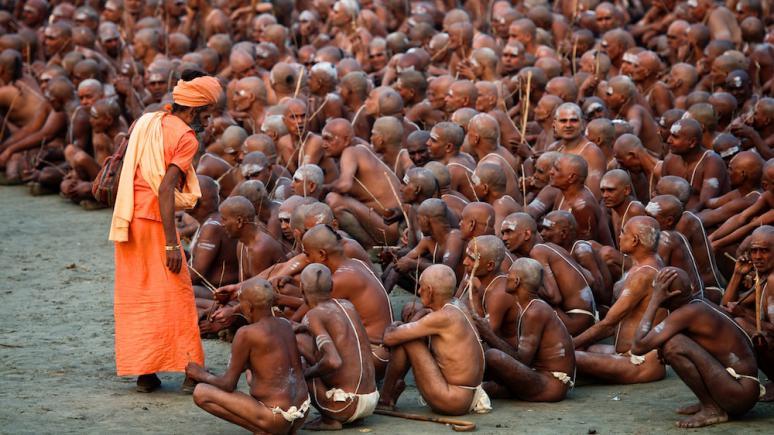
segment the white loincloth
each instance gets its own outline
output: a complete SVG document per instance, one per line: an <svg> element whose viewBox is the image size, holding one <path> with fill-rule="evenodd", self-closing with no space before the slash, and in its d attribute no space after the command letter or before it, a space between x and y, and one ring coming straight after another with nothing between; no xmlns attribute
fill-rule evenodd
<svg viewBox="0 0 774 435"><path fill-rule="evenodd" d="M734 379L738 380L742 378L749 379L754 381L758 384L759 388L759 398L763 398L766 393L766 389L760 382L759 378L754 376L744 375L738 374L732 367L727 367L726 370Z"/></svg>
<svg viewBox="0 0 774 435"><path fill-rule="evenodd" d="M599 318L597 313L593 313L589 311L582 309L572 309L565 312L567 314L582 314L587 315L593 318L595 322L599 322Z"/></svg>
<svg viewBox="0 0 774 435"><path fill-rule="evenodd" d="M356 398L357 402L355 410L353 414L345 423L350 423L356 420L364 418L372 415L378 403L380 396L377 389L373 392L368 394L362 394L358 395L349 393L353 399ZM326 396L330 397L326 391ZM338 401L334 396L334 401Z"/></svg>
<svg viewBox="0 0 774 435"><path fill-rule="evenodd" d="M298 407L292 406L286 411L278 407L271 408L272 414L279 414L288 422L293 423L295 420L304 418L307 413L311 403L309 395L306 400Z"/></svg>
<svg viewBox="0 0 774 435"><path fill-rule="evenodd" d="M552 376L559 380L563 383L567 385L571 388L574 386L574 382L573 382L571 377L566 373L562 372L551 372Z"/></svg>

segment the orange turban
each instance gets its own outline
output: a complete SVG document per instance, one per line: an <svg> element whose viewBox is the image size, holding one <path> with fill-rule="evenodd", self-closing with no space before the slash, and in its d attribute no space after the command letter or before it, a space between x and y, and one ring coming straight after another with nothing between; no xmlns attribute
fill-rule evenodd
<svg viewBox="0 0 774 435"><path fill-rule="evenodd" d="M182 106L191 107L198 107L215 104L218 100L222 92L222 88L220 82L215 78L211 76L202 76L189 81L179 80L174 88L172 93L174 103Z"/></svg>

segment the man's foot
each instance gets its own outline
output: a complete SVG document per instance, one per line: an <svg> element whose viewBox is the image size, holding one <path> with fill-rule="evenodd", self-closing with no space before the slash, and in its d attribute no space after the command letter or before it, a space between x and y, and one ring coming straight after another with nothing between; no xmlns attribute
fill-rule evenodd
<svg viewBox="0 0 774 435"><path fill-rule="evenodd" d="M676 422L676 425L681 428L695 428L707 426L725 422L728 421L728 415L723 411L719 409L707 408L703 408L691 417Z"/></svg>
<svg viewBox="0 0 774 435"><path fill-rule="evenodd" d="M33 196L39 196L52 194L57 193L47 188L37 181L29 183L30 194Z"/></svg>
<svg viewBox="0 0 774 435"><path fill-rule="evenodd" d="M343 426L341 422L331 419L325 419L321 416L307 423L303 427L303 429L313 431L328 431L341 430Z"/></svg>
<svg viewBox="0 0 774 435"><path fill-rule="evenodd" d="M86 210L97 210L106 208L106 206L105 205L94 200L89 199L85 199L85 200L80 201L79 205Z"/></svg>
<svg viewBox="0 0 774 435"><path fill-rule="evenodd" d="M154 374L148 374L146 375L140 375L137 380L136 391L142 393L149 393L157 389L161 386L161 382L159 378Z"/></svg>
<svg viewBox="0 0 774 435"><path fill-rule="evenodd" d="M185 394L192 394L197 384L197 382L190 378L186 376L181 386L180 391Z"/></svg>
<svg viewBox="0 0 774 435"><path fill-rule="evenodd" d="M763 397L760 398L759 401L764 402L770 402L774 401L774 382L770 382L763 386L765 387L766 392Z"/></svg>
<svg viewBox="0 0 774 435"><path fill-rule="evenodd" d="M677 408L675 411L677 414L686 415L693 415L697 413L701 410L701 405L700 403L696 403L694 404L693 404Z"/></svg>
<svg viewBox="0 0 774 435"><path fill-rule="evenodd" d="M393 398L384 399L381 395L376 408L379 409L392 411L396 409L396 403L397 399L402 393L406 387L405 381L401 379L396 382L394 389L394 393Z"/></svg>

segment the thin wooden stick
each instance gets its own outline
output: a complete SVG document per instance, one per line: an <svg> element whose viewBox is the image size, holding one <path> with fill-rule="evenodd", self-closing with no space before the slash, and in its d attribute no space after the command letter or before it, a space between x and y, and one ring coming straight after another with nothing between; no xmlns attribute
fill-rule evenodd
<svg viewBox="0 0 774 435"><path fill-rule="evenodd" d="M437 423L447 425L451 425L453 430L459 432L464 432L476 430L476 424L473 422L462 420L452 419L444 417L428 416L418 414L414 414L377 408L374 412L376 414L412 420Z"/></svg>
<svg viewBox="0 0 774 435"><path fill-rule="evenodd" d="M403 207L403 203L400 197L392 184L388 182L389 186L397 201L406 222L408 230L411 231L411 227L410 223L409 218ZM385 178L388 178L388 175L386 171L384 172Z"/></svg>
<svg viewBox="0 0 774 435"><path fill-rule="evenodd" d="M302 67L299 72L299 74L296 85L294 94L294 98L298 98L297 97L300 91L301 83L303 76L304 76L305 68Z"/></svg>
<svg viewBox="0 0 774 435"><path fill-rule="evenodd" d="M189 268L202 280L205 285L213 294L216 293L217 288L212 284L193 267L191 265Z"/></svg>
<svg viewBox="0 0 774 435"><path fill-rule="evenodd" d="M595 50L595 63L594 76L598 78L599 78L600 64L600 54L599 50Z"/></svg>
<svg viewBox="0 0 774 435"><path fill-rule="evenodd" d="M731 260L735 263L737 262L737 259L735 258L727 252L724 252L724 256L725 256Z"/></svg>
<svg viewBox="0 0 774 435"><path fill-rule="evenodd" d="M522 181L523 205L526 209L527 204L526 201L527 196L526 193L526 175L525 170L523 162L521 165Z"/></svg>
<svg viewBox="0 0 774 435"><path fill-rule="evenodd" d="M575 38L573 43L572 50L572 55L571 53L572 59L571 58L572 71L573 75L577 74L576 73L576 60L577 50L578 38Z"/></svg>
<svg viewBox="0 0 774 435"><path fill-rule="evenodd" d="M761 334L761 305L762 291L760 283L760 277L756 270L755 281L755 303L756 325L756 331Z"/></svg>
<svg viewBox="0 0 774 435"><path fill-rule="evenodd" d="M355 181L359 184L361 188L363 188L382 209L386 211L387 209L379 200L357 177L353 177Z"/></svg>
<svg viewBox="0 0 774 435"><path fill-rule="evenodd" d="M527 76L526 98L524 100L524 111L522 120L521 131L521 142L522 144L526 142L526 131L528 119L528 115L530 102L530 92L531 86L532 72L533 71L529 70Z"/></svg>

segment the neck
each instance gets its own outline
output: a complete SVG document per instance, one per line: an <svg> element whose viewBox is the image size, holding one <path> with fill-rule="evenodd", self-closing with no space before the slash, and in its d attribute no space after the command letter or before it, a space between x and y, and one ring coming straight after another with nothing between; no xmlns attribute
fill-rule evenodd
<svg viewBox="0 0 774 435"><path fill-rule="evenodd" d="M494 279L501 275L499 268L497 268L491 272L487 275L483 277L479 277L481 284L482 289L487 287Z"/></svg>
<svg viewBox="0 0 774 435"><path fill-rule="evenodd" d="M489 142L481 140L478 145L475 149L479 159L481 159L487 155L496 152L498 148L498 143Z"/></svg>
<svg viewBox="0 0 774 435"><path fill-rule="evenodd" d="M571 197L577 196L577 195L581 193L584 188L584 184L572 184L562 191L563 195L566 197L570 196Z"/></svg>
<svg viewBox="0 0 774 435"><path fill-rule="evenodd" d="M626 197L622 202L612 208L619 216L622 216L628 206L632 201L631 197Z"/></svg>
<svg viewBox="0 0 774 435"><path fill-rule="evenodd" d="M522 244L517 251L518 252L514 252L515 254L523 256L528 256L535 245L536 241L535 237L531 237L531 238L523 243Z"/></svg>
<svg viewBox="0 0 774 435"><path fill-rule="evenodd" d="M645 265L658 266L657 254L653 252L640 247L638 247L633 253L629 254L633 261L634 265Z"/></svg>
<svg viewBox="0 0 774 435"><path fill-rule="evenodd" d="M488 203L491 204L504 196L504 192L497 192L491 189L488 189L487 194L485 198L482 198L483 201Z"/></svg>
<svg viewBox="0 0 774 435"><path fill-rule="evenodd" d="M245 245L249 246L254 239L258 232L257 225L254 223L249 223L243 227L239 235L239 241Z"/></svg>
<svg viewBox="0 0 774 435"><path fill-rule="evenodd" d="M444 244L448 236L451 229L448 223L443 223L439 224L431 226L431 236L436 242L440 244Z"/></svg>
<svg viewBox="0 0 774 435"><path fill-rule="evenodd" d="M192 216L201 224L202 224L208 219L212 217L217 217L218 215L218 210L216 209L212 209L208 210L201 210L200 212Z"/></svg>
<svg viewBox="0 0 774 435"><path fill-rule="evenodd" d="M584 137L583 135L579 135L578 137L571 139L562 139L562 142L565 147L565 149L573 149L576 147L583 141Z"/></svg>
<svg viewBox="0 0 774 435"><path fill-rule="evenodd" d="M655 170L655 166L658 164L659 160L646 151L644 147L638 151L638 157L641 163L642 170L648 175L652 174Z"/></svg>
<svg viewBox="0 0 774 435"><path fill-rule="evenodd" d="M517 295L518 301L521 306L522 310L526 308L526 307L532 300L539 299L539 297L536 292L531 291L520 287L517 290Z"/></svg>
<svg viewBox="0 0 774 435"><path fill-rule="evenodd" d="M253 306L250 313L251 323L256 323L261 320L268 317L273 317L272 314L271 307L267 306L257 307Z"/></svg>
<svg viewBox="0 0 774 435"><path fill-rule="evenodd" d="M253 104L252 104L249 109L249 113L251 118L255 121L263 117L265 105L260 102L255 101L257 102Z"/></svg>
<svg viewBox="0 0 774 435"><path fill-rule="evenodd" d="M682 156L684 161L691 163L697 162L701 157L706 149L700 144L698 145Z"/></svg>
<svg viewBox="0 0 774 435"><path fill-rule="evenodd" d="M325 264L332 271L334 271L346 261L347 261L347 258L340 254L329 254L328 258Z"/></svg>
<svg viewBox="0 0 774 435"><path fill-rule="evenodd" d="M745 181L745 182L737 188L737 191L742 195L740 196L744 196L748 194L753 191L758 191L761 189L756 185L746 180Z"/></svg>

